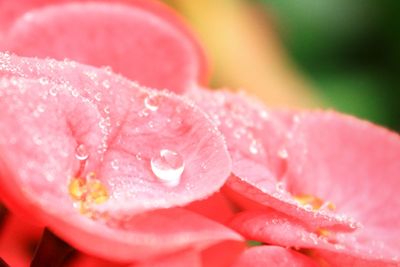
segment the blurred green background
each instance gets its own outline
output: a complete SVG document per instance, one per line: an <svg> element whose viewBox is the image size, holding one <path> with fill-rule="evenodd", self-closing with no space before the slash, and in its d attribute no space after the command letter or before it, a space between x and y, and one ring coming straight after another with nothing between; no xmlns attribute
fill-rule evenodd
<svg viewBox="0 0 400 267"><path fill-rule="evenodd" d="M244 88L252 93L257 94L270 106L317 107L332 108L367 119L396 130L400 130L400 106L397 102L400 98L400 18L397 14L400 10L400 1L386 0L217 0L168 0L167 2L185 16L199 34L200 40L204 43L214 64L213 87L228 86L232 88Z"/></svg>
<svg viewBox="0 0 400 267"><path fill-rule="evenodd" d="M400 131L400 63L400 17L398 13L400 9L400 1L382 0L300 0L260 0L275 17L280 35L291 56L304 73L314 81L317 89L327 104L345 112L361 116Z"/></svg>

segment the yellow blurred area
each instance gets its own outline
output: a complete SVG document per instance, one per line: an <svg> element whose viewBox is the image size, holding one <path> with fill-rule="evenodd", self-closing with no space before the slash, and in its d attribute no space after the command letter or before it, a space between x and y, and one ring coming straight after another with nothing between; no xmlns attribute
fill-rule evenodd
<svg viewBox="0 0 400 267"><path fill-rule="evenodd" d="M320 101L315 96L311 85L299 73L291 63L279 39L271 18L267 18L260 8L265 8L248 1L238 0L220 0L216 1L208 0L170 0L165 1L180 12L186 19L195 31L206 50L212 65L212 87L224 87L234 89L242 89L260 98L267 104L271 106L288 107L316 107Z"/></svg>

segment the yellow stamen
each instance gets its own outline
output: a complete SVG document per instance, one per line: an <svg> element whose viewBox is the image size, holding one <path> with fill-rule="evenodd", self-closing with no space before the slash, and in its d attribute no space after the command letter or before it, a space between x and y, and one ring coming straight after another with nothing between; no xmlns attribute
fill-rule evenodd
<svg viewBox="0 0 400 267"><path fill-rule="evenodd" d="M324 206L328 208L329 210L333 211L337 208L336 207L332 202L325 202L321 199L312 195L308 194L302 194L294 196L294 199L301 204L305 206L305 205L309 205L311 206L313 210L318 210L322 208Z"/></svg>
<svg viewBox="0 0 400 267"><path fill-rule="evenodd" d="M75 202L75 206L79 209L80 213L87 215L91 218L93 213L91 210L91 206L94 204L99 204L103 203L107 201L109 197L108 191L106 187L100 180L96 179L96 176L94 172L90 172L88 175L88 180L80 177L76 177L71 179L69 186L69 193L71 197Z"/></svg>
<svg viewBox="0 0 400 267"><path fill-rule="evenodd" d="M107 201L109 197L108 191L104 184L100 183L102 182L96 179L97 180L92 180L87 183L88 191L87 199L88 201L92 201L97 204L99 204L103 203Z"/></svg>
<svg viewBox="0 0 400 267"><path fill-rule="evenodd" d="M84 179L80 178L73 178L70 182L69 187L69 191L70 195L73 199L78 201L83 199L87 192L86 183L86 182Z"/></svg>
<svg viewBox="0 0 400 267"><path fill-rule="evenodd" d="M331 234L332 233L328 230L323 228L319 228L316 232L319 236L325 237L329 237Z"/></svg>

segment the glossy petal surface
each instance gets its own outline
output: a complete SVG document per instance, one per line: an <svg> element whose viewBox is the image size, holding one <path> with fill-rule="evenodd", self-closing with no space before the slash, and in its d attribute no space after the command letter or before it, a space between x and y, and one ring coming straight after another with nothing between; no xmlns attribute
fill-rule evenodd
<svg viewBox="0 0 400 267"><path fill-rule="evenodd" d="M115 72L121 74L146 86L178 92L182 92L194 84L205 80L207 70L203 53L196 41L183 24L170 9L152 1L121 1L112 3L105 1L96 3L84 1L76 3L46 3L42 1L20 4L23 7L17 7L12 4L2 3L10 18L5 20L11 24L4 34L3 39L0 43L0 49L10 51L22 56L28 56L49 57L61 60L68 58L87 64L95 66L111 66ZM24 10L24 5L39 8L30 10Z"/></svg>
<svg viewBox="0 0 400 267"><path fill-rule="evenodd" d="M294 122L293 112L270 111L260 103L242 93L234 93L226 91L213 91L200 88L195 88L186 94L209 114L226 138L229 151L233 160L232 171L234 175L227 181L227 186L242 195L267 207L271 207L302 220L311 228L316 229L320 227L348 231L352 231L350 218L327 211L322 212L309 209L295 200L295 196L287 189L284 180L287 175L288 163L298 160L289 154L285 144L292 139L290 130ZM297 149L302 152L306 149L304 143L299 143Z"/></svg>
<svg viewBox="0 0 400 267"><path fill-rule="evenodd" d="M1 133L0 141L1 159L1 191L4 201L16 211L48 223L56 233L83 250L114 259L125 260L148 256L144 247L150 248L149 243L153 246L159 241L163 243L161 249L152 249L149 254L178 249L197 242L197 232L212 230L212 240L219 239L214 230L229 238L239 238L235 234L218 225L200 217L193 219L183 211L181 224L173 225L172 219L177 216L166 216L165 220L171 224L171 232L166 230L169 239L163 239L158 229L168 229L159 225L153 229L148 229L148 236L139 244L136 230L139 225L151 225L152 216L145 220L140 216L140 224L132 214L180 205L209 196L223 184L230 171L230 161L222 138L211 123L198 109L171 93L153 91L141 88L130 82L105 70L100 70L70 62L28 59L2 54L0 60L0 80ZM76 202L70 186L73 177L94 174L96 183L107 189L106 200L100 204ZM167 150L174 152L183 168L180 173L173 172L158 172L152 164L154 157L160 157L160 150ZM109 225L127 221L134 226L129 229L113 228ZM108 248L112 242L121 247L120 253L109 253ZM87 155L83 161L77 153L83 143ZM176 167L174 162L167 158L167 171ZM88 210L81 210L79 204L90 204ZM190 226L195 219L200 223L197 229ZM176 235L176 243L162 241L172 239ZM173 185L165 182L172 178L176 180ZM133 253L129 245L134 246L138 253ZM104 239L109 239L110 243L105 246ZM211 237L203 233L202 239ZM125 238L130 232L132 237ZM163 216L156 212L155 216Z"/></svg>

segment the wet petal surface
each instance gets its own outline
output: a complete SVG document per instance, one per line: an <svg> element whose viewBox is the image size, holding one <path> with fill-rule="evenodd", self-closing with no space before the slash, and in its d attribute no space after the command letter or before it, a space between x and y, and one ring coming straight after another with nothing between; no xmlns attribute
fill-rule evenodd
<svg viewBox="0 0 400 267"><path fill-rule="evenodd" d="M202 82L206 81L207 69L204 55L198 44L186 27L168 7L149 1L134 0L136 1L119 1L120 3L106 3L107 1L96 3L88 2L48 4L43 1L35 1L31 3L20 3L21 8L13 5L15 1L3 3L5 12L6 23L11 24L3 34L3 39L0 43L1 50L10 51L22 56L28 56L49 57L61 60L68 58L87 64L95 66L110 66L117 73L121 74L146 86L178 92L182 92L196 82ZM31 6L38 8L25 13L24 7Z"/></svg>
<svg viewBox="0 0 400 267"><path fill-rule="evenodd" d="M130 241L118 240L118 236L125 235L127 231L113 230L98 231L94 243L84 246L78 242L92 238L82 238L80 231L88 231L92 226L104 224L93 232L114 223L131 219L133 214L161 208L171 207L207 197L220 188L230 172L230 160L222 138L213 125L197 108L171 93L147 90L107 71L84 66L70 61L62 62L21 58L6 54L0 54L0 81L1 131L0 144L1 156L1 191L5 202L19 212L46 222L55 221L51 226L59 235L79 247L93 253L106 253L106 247L102 247L101 240L109 234L110 242L125 243L126 249L121 249L121 255L113 254L117 259L141 257L145 249L138 250L141 254L123 254L130 250L129 243L137 238L134 224ZM165 244L166 247L181 248L197 239L178 240L178 245ZM60 230L57 225L71 225L73 234ZM184 235L179 231L179 224L169 234ZM182 219L182 223L188 223L192 221ZM152 165L154 158L159 163ZM60 216L66 220L60 222ZM211 223L211 229L217 224Z"/></svg>

